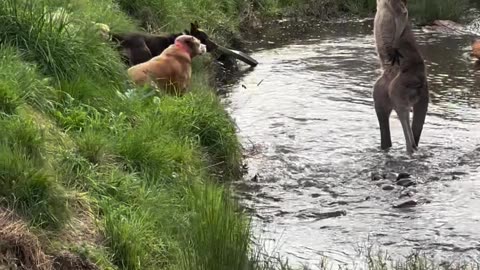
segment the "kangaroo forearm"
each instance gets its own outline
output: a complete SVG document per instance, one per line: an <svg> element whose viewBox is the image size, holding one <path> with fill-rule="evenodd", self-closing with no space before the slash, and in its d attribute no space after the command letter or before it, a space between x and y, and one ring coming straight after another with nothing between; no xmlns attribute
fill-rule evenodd
<svg viewBox="0 0 480 270"><path fill-rule="evenodd" d="M393 41L393 48L399 48L400 39L406 27L408 22L408 18L405 16L399 16L395 18L395 33Z"/></svg>
<svg viewBox="0 0 480 270"><path fill-rule="evenodd" d="M399 48L399 43L401 36L403 33L408 23L408 10L404 3L398 0L390 0L390 9L392 13L394 18L395 28L393 43L393 47L395 48Z"/></svg>

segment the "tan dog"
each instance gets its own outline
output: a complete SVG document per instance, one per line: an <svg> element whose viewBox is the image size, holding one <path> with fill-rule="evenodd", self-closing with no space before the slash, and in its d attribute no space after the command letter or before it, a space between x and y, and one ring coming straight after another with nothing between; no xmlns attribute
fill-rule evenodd
<svg viewBox="0 0 480 270"><path fill-rule="evenodd" d="M181 35L175 39L175 43L171 45L159 55L146 62L134 66L128 69L128 75L136 85L142 86L153 82L155 86L165 89L168 93L180 95L184 94L190 83L191 77L191 62L193 57L206 53L206 45L202 44L199 39L189 35Z"/></svg>

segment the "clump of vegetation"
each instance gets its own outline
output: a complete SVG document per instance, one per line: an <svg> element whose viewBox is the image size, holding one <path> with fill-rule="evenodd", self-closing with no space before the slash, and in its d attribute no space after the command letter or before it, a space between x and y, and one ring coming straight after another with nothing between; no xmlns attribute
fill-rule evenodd
<svg viewBox="0 0 480 270"><path fill-rule="evenodd" d="M45 227L61 227L68 217L67 200L67 195L55 178L56 174L55 170L49 166L44 157L45 153L45 139L39 129L34 125L33 120L23 113L21 107L28 103L35 107L49 106L44 97L49 93L50 89L37 73L33 65L22 62L18 54L12 47L0 47L0 81L1 89L0 102L2 106L0 112L0 127L2 134L0 141L0 184L2 188L0 192L4 205L13 208L18 212L29 217L34 225Z"/></svg>
<svg viewBox="0 0 480 270"><path fill-rule="evenodd" d="M411 1L408 3L411 16L416 19L418 23L423 24L430 23L437 19L444 20L449 20L458 21L465 13L469 6L469 0L445 0L441 1L427 0L419 0L415 1Z"/></svg>
<svg viewBox="0 0 480 270"><path fill-rule="evenodd" d="M265 0L259 2L261 6L266 7L266 11L273 11L277 14L287 13L297 16L312 16L319 17L324 19L343 14L353 14L362 16L373 15L376 9L376 0L286 0ZM409 1L408 4L411 16L419 23L430 23L437 19L451 20L458 21L464 14L470 4L470 0L447 0L443 1L427 0L419 0L417 1Z"/></svg>
<svg viewBox="0 0 480 270"><path fill-rule="evenodd" d="M370 13L374 12L376 9L376 0L343 0L343 7L347 12L352 13L359 15L367 15Z"/></svg>
<svg viewBox="0 0 480 270"><path fill-rule="evenodd" d="M171 0L139 0L135 1L123 0L116 0L122 9L128 14L134 17L140 24L145 29L152 32L161 32L182 31L189 28L190 22L198 21L203 28L208 29L213 36L216 31L227 31L234 32L238 23L239 11L243 1L231 0L185 0L181 1ZM222 38L221 34L216 37Z"/></svg>

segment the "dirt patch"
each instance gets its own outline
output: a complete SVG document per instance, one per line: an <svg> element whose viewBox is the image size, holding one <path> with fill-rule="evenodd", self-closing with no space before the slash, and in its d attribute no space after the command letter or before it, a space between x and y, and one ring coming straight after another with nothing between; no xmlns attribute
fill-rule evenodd
<svg viewBox="0 0 480 270"><path fill-rule="evenodd" d="M69 252L63 252L56 256L53 262L53 269L58 270L98 270L99 268L94 264L90 262L86 259L80 257L80 256L73 254Z"/></svg>
<svg viewBox="0 0 480 270"><path fill-rule="evenodd" d="M73 208L74 215L72 215L71 222L60 232L56 236L51 236L63 243L68 243L76 245L89 244L96 244L101 245L103 241L103 237L99 231L93 211L90 206L86 198L82 198L80 194L75 194L76 197L73 199L76 203Z"/></svg>
<svg viewBox="0 0 480 270"><path fill-rule="evenodd" d="M38 238L29 231L25 223L14 215L11 211L0 207L0 269L18 269L41 270L47 270L51 269L51 262L49 257L42 252Z"/></svg>

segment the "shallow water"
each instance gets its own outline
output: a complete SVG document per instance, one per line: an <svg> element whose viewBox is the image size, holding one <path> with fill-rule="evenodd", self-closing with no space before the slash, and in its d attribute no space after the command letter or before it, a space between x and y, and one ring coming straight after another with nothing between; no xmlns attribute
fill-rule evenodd
<svg viewBox="0 0 480 270"><path fill-rule="evenodd" d="M392 113L391 122L393 147L388 153L379 150L380 136L371 96L373 84L379 73L372 32L372 21L344 22L310 26L307 31L294 31L287 35L291 38L265 36L259 40L252 55L260 64L227 87L229 109L238 126L240 135L246 151L249 174L237 184L237 192L246 208L252 212L255 228L266 244L294 263L316 265L324 255L334 262L349 264L358 262L358 251L367 246L374 245L395 255L408 255L413 249L424 251L440 260L463 256L478 257L480 245L480 190L480 74L467 56L471 37L463 36L449 36L415 30L418 42L426 59L431 95L431 101L418 152L411 158L406 155L402 130L396 115ZM418 183L416 187L408 188L411 197L398 198L407 191L390 180L372 181L371 175L376 172L393 175L400 172L409 172ZM414 208L398 209L391 206L410 199L416 200L419 204ZM393 184L395 189L391 191L382 190L382 185Z"/></svg>

